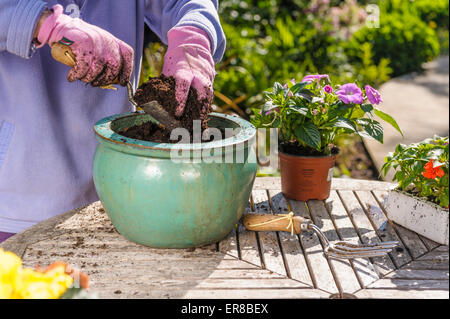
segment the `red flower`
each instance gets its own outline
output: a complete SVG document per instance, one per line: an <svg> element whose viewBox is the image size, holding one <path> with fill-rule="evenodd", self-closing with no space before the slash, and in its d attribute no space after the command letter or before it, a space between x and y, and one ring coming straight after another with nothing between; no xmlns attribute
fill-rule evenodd
<svg viewBox="0 0 450 319"><path fill-rule="evenodd" d="M433 160L432 158L428 163L424 166L425 172L422 173L423 176L429 179L434 179L437 177L442 177L444 174L444 172L440 166L434 167Z"/></svg>

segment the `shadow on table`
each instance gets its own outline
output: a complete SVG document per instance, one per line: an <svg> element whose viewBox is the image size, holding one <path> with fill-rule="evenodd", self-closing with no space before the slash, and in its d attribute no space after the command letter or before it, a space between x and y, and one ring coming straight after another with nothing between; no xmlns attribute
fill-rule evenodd
<svg viewBox="0 0 450 319"><path fill-rule="evenodd" d="M209 288L213 289L228 284L209 279L211 277L221 277L224 270L233 266L231 261L224 260L226 255L216 251L216 244L195 249L156 249L137 244L128 240L117 232L111 223L99 201L88 206L56 217L36 225L4 242L5 249L9 248L22 256L24 266L33 268L37 265L44 267L56 261L63 261L89 275L90 289L101 298L182 298L190 295L195 298L195 293L202 289L204 299Z"/></svg>

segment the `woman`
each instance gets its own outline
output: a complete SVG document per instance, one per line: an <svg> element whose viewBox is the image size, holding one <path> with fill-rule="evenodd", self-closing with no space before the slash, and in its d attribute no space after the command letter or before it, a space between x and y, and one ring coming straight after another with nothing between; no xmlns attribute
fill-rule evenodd
<svg viewBox="0 0 450 319"><path fill-rule="evenodd" d="M94 123L105 116L132 110L125 87L120 87L118 91L104 90L96 87L110 84L117 78L122 86L130 80L136 86L139 76L145 22L168 46L163 71L166 76L174 76L176 81L177 114L183 114L189 86L197 89L201 98L213 96L212 85L215 76L214 63L220 61L225 48L225 39L217 13L217 1L203 0L137 0L133 1L111 0L68 0L52 1L30 0L0 0L0 242L12 235L53 216L98 200L92 178L92 162L96 143L92 129ZM70 46L76 57L76 64L67 75L68 68L52 59L50 52L50 45L57 42Z"/></svg>

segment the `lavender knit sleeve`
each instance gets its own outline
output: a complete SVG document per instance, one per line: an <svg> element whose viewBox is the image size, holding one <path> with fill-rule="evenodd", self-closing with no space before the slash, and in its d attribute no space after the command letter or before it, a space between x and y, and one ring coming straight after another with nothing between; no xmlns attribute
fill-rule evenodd
<svg viewBox="0 0 450 319"><path fill-rule="evenodd" d="M35 0L0 0L0 52L7 50L6 51L24 58L30 58L33 51L32 41L33 33L38 20L43 10L47 7L47 3L45 1Z"/></svg>
<svg viewBox="0 0 450 319"><path fill-rule="evenodd" d="M167 44L167 33L172 27L187 26L192 26L197 27L205 31L210 37L212 54L215 62L220 61L225 50L226 42L225 36L222 29L217 11L218 7L218 0L147 0L146 3L145 21L149 26L160 38L163 42Z"/></svg>

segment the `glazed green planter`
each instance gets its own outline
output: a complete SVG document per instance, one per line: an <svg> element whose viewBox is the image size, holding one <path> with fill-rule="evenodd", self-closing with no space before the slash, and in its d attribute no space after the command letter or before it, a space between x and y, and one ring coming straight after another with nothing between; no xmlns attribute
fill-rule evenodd
<svg viewBox="0 0 450 319"><path fill-rule="evenodd" d="M95 154L93 170L94 183L101 202L116 229L124 236L134 242L152 247L165 248L183 248L196 247L216 242L224 238L235 226L246 208L256 174L257 167L254 148L255 128L248 122L237 117L213 113L209 122L210 127L235 129L235 135L225 139L206 143L176 144L155 143L128 138L118 134L121 129L152 120L149 115L137 113L126 113L108 117L96 123L94 127L98 144Z"/></svg>

